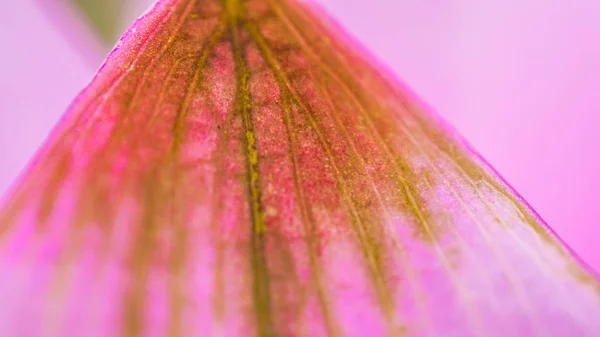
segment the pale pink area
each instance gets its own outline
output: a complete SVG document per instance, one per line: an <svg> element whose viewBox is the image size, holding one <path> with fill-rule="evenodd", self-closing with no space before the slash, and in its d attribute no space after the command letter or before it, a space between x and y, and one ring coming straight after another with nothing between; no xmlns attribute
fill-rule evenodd
<svg viewBox="0 0 600 337"><path fill-rule="evenodd" d="M600 208L596 204L595 195L600 186L599 133L595 130L600 121L598 94L600 90L600 2L593 0L568 1L516 0L489 2L466 0L448 2L429 0L411 1L321 0L322 4L377 57L459 130L532 205L553 228L589 263L600 270L600 255L593 246L600 233ZM47 135L73 97L90 80L95 68L31 0L0 1L0 38L3 44L0 60L0 193L5 190ZM129 6L139 12L150 0L136 0Z"/></svg>
<svg viewBox="0 0 600 337"><path fill-rule="evenodd" d="M32 0L0 1L0 40L2 44L0 56L0 195L4 192L41 145L68 105L78 93L91 79L94 71L101 61L99 56L97 60L98 65L92 64L85 54L78 52L73 44L51 20L41 8Z"/></svg>
<svg viewBox="0 0 600 337"><path fill-rule="evenodd" d="M570 246L596 269L600 269L600 254L595 246L600 233L600 209L597 205L597 194L600 187L600 134L597 130L600 120L600 2L593 0L529 0L483 1L470 0L440 1L435 0L409 1L321 0L322 5L368 49L460 132L533 207Z"/></svg>

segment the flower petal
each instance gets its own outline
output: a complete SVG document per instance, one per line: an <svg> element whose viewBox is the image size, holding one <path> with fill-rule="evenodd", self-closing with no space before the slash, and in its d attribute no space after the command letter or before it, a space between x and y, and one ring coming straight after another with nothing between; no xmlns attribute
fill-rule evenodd
<svg viewBox="0 0 600 337"><path fill-rule="evenodd" d="M515 192L450 128L433 115L414 96L375 67L334 24L315 11L293 2L162 0L126 33L88 88L76 99L0 214L0 272L0 294L7 299L0 306L0 330L24 336L164 336L203 335L418 336L594 336L600 332L600 288L598 282Z"/></svg>

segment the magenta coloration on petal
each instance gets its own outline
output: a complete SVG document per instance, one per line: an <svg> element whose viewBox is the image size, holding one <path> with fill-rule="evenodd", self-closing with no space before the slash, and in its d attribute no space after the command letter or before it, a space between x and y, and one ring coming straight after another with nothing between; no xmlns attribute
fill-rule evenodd
<svg viewBox="0 0 600 337"><path fill-rule="evenodd" d="M395 82L386 79L333 24L312 10L290 1L222 1L162 0L126 33L88 88L73 102L66 116L32 164L0 214L0 270L4 276L0 281L0 330L19 336L296 336L594 336L600 333L600 286L592 274L569 252L526 204L456 134L424 109L421 103Z"/></svg>

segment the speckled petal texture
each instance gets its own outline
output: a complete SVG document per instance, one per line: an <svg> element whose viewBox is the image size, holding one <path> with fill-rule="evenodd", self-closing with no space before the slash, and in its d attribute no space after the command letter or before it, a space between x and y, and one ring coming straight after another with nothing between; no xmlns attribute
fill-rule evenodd
<svg viewBox="0 0 600 337"><path fill-rule="evenodd" d="M403 87L381 71L323 14L290 0L223 1L161 0L126 33L92 82L75 101L16 186L0 214L0 328L5 336L416 336L600 336L600 287L595 276L564 246L529 207L467 144Z"/></svg>

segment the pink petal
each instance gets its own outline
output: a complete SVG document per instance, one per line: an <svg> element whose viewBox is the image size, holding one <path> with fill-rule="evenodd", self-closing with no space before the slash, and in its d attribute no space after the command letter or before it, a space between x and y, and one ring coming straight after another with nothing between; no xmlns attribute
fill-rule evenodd
<svg viewBox="0 0 600 337"><path fill-rule="evenodd" d="M0 217L0 273L10 276L0 279L0 330L19 336L200 336L204 335L417 336L594 336L600 332L600 287L594 276L571 254L528 206L453 131L424 109L424 105L362 57L332 22L318 19L318 14L295 3L270 1L226 2L224 9L219 2L162 0L128 31L87 89L74 101L65 117L21 181Z"/></svg>

